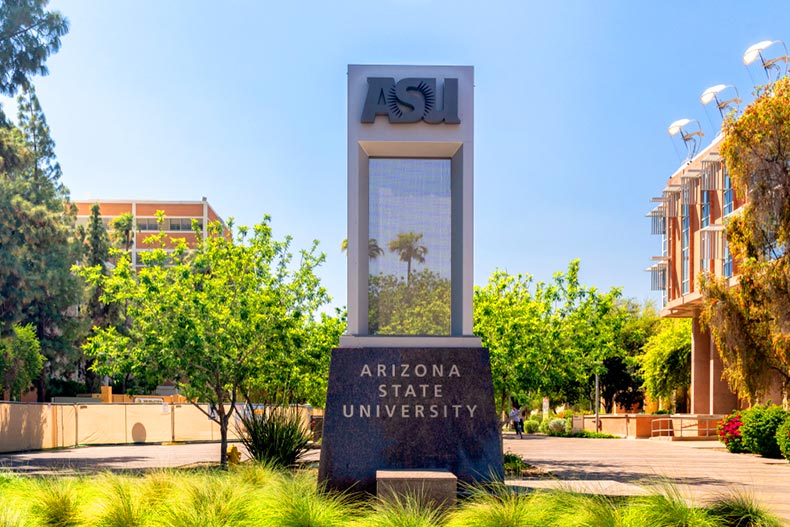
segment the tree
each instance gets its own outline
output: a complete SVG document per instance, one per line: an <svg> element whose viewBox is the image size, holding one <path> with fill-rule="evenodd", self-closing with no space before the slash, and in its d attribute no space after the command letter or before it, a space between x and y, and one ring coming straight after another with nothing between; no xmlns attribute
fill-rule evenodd
<svg viewBox="0 0 790 527"><path fill-rule="evenodd" d="M34 75L46 75L48 71L45 62L48 57L59 50L62 38L69 30L68 20L56 11L45 11L49 0L6 0L0 4L0 93L9 96L14 96L19 88L31 88L30 78Z"/></svg>
<svg viewBox="0 0 790 527"><path fill-rule="evenodd" d="M106 275L110 249L107 231L100 214L100 205L96 203L91 206L89 219L84 234L82 264L89 267L98 267ZM105 304L101 299L103 291L100 285L93 285L88 284L85 290L85 303L81 312L87 327L105 327L119 322L119 312L117 307ZM99 390L98 380L92 368L93 359L83 353L79 363L80 373L89 391L94 392Z"/></svg>
<svg viewBox="0 0 790 527"><path fill-rule="evenodd" d="M29 388L33 379L37 378L43 366L44 357L39 352L39 343L35 333L35 329L30 325L20 326L15 324L12 336L0 337L0 396L6 390L12 399L18 400Z"/></svg>
<svg viewBox="0 0 790 527"><path fill-rule="evenodd" d="M112 327L98 329L85 346L86 351L97 359L97 371L109 374L127 373L173 380L192 403L208 403L209 409L198 408L219 425L221 433L221 465L226 465L227 430L236 402L258 390L266 394L294 392L318 400L307 384L314 382L307 370L321 352L328 358L329 340L337 331L337 324L316 321L316 310L329 299L314 271L324 260L324 255L316 253L316 242L311 249L301 251L298 265L293 266L289 237L279 242L272 238L270 219L266 218L251 230L244 227L235 230L231 220L226 231L220 223L209 224L207 237L199 240L195 250L189 250L184 239L174 240L175 248L171 253L164 250L166 233L160 231L149 239L159 247L142 254L143 269L135 272L127 254L120 254L116 267L105 278L97 265L80 271L91 284L101 285L105 292L101 299L107 303L125 305L131 324L127 335ZM307 348L313 358L295 360Z"/></svg>
<svg viewBox="0 0 790 527"><path fill-rule="evenodd" d="M111 228L110 238L114 246L125 251L129 251L133 245L134 239L134 216L130 213L124 213L112 219L110 224Z"/></svg>
<svg viewBox="0 0 790 527"><path fill-rule="evenodd" d="M644 354L641 359L642 373L645 389L650 396L655 399L666 398L677 396L680 408L676 411L684 411L687 391L691 383L691 319L662 319L659 323L659 329L657 333L649 338L644 348Z"/></svg>
<svg viewBox="0 0 790 527"><path fill-rule="evenodd" d="M411 275L412 260L420 263L424 263L428 250L426 246L420 244L424 234L411 232L400 232L395 239L390 241L388 247L390 252L398 253L399 259L407 264L407 283L410 279Z"/></svg>
<svg viewBox="0 0 790 527"><path fill-rule="evenodd" d="M631 408L642 405L644 400L643 380L640 369L640 358L643 353L643 348L651 336L655 333L658 323L658 314L653 304L648 302L641 306L632 300L618 302L616 308L623 320L616 339L616 352L602 361L605 371L600 377L601 397L606 413L612 413L616 404L626 408Z"/></svg>
<svg viewBox="0 0 790 527"><path fill-rule="evenodd" d="M725 280L703 275L701 282L704 302L702 320L710 329L724 364L724 375L732 389L753 401L759 399L776 377L781 378L786 391L790 378L790 78L784 77L759 92L757 97L740 116L730 116L724 123L725 136L719 149L736 191L741 198L748 196L748 201L741 213L732 217L726 225L726 235L730 250L738 265L738 285L731 288Z"/></svg>
<svg viewBox="0 0 790 527"><path fill-rule="evenodd" d="M511 397L520 400L531 399L540 394L574 402L580 397L588 395L589 378L596 368L603 373L603 361L615 352L617 331L622 322L621 317L613 308L620 293L616 288L603 295L594 288L582 286L578 280L579 264L578 260L570 263L566 273L555 273L551 283L534 282L530 275L512 275L496 270L485 287L476 287L474 295L474 330L490 353L494 386L499 410L507 410Z"/></svg>
<svg viewBox="0 0 790 527"><path fill-rule="evenodd" d="M371 334L394 335L449 335L451 328L451 287L449 278L444 278L428 269L412 273L410 282L392 275L370 275L369 280L369 326Z"/></svg>
<svg viewBox="0 0 790 527"><path fill-rule="evenodd" d="M374 260L379 256L383 255L384 253L383 249L379 246L377 240L374 238L369 238L368 245L368 253L369 259ZM341 251L346 252L348 248L348 240L344 239L341 244Z"/></svg>
<svg viewBox="0 0 790 527"><path fill-rule="evenodd" d="M48 359L49 378L65 375L74 370L79 358L79 352L75 344L79 338L80 328L79 320L69 308L79 303L82 292L80 283L71 272L71 267L78 258L80 249L74 235L75 208L69 201L68 191L60 181L61 171L54 152L55 144L49 133L49 128L34 89L24 90L19 99L19 121L29 155L26 163L19 170L8 173L8 177L18 183L15 199L17 228L23 245L18 253L26 268L24 286L28 299L20 306L21 322L34 324L43 355ZM44 402L47 380L43 374L38 383L39 400Z"/></svg>

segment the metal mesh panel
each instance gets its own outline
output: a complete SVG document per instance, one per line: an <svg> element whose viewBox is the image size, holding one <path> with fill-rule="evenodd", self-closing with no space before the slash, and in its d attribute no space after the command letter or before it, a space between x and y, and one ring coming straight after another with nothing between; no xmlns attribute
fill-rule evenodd
<svg viewBox="0 0 790 527"><path fill-rule="evenodd" d="M451 159L371 158L369 162L369 331L371 335L450 335L451 324Z"/></svg>

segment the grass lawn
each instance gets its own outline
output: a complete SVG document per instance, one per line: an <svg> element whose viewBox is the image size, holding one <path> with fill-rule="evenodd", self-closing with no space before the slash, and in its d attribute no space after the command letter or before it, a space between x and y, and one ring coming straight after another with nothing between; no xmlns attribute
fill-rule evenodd
<svg viewBox="0 0 790 527"><path fill-rule="evenodd" d="M626 499L553 491L519 494L504 488L473 491L471 497L446 510L423 505L418 499L408 498L393 503L316 491L316 471L278 471L249 462L225 472L213 469L152 471L141 475L103 474L96 476L35 478L0 472L0 527L56 526L61 527L211 527L230 526L295 527L371 526L382 527L549 527L598 526L624 527L701 526L779 526L780 522L742 495L727 496L702 508L692 507L671 487L651 496Z"/></svg>

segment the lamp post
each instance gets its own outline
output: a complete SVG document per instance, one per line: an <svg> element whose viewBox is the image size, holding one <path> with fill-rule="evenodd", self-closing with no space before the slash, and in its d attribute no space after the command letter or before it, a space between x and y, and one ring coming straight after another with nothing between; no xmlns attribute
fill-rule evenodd
<svg viewBox="0 0 790 527"><path fill-rule="evenodd" d="M596 368L595 377L595 431L598 432L600 431L599 419L600 397L600 387L599 374Z"/></svg>
<svg viewBox="0 0 790 527"><path fill-rule="evenodd" d="M595 426L595 431L598 432L600 431L600 418L599 414L600 404L600 368L603 364L603 361L593 361L592 364L594 368L595 382Z"/></svg>

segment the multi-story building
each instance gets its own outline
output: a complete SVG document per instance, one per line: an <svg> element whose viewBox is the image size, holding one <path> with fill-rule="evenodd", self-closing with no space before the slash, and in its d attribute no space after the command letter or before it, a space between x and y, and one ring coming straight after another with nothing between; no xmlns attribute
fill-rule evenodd
<svg viewBox="0 0 790 527"><path fill-rule="evenodd" d="M115 218L128 213L134 217L134 234L131 241L130 252L132 264L138 265L140 252L152 250L143 240L160 229L157 220L157 211L164 211L165 219L162 229L170 235L167 241L169 245L169 238L184 238L188 244L194 244L197 239L192 229L192 219L196 220L205 238L209 222L223 221L204 197L201 201L166 201L144 200L86 200L73 202L77 207L77 224L87 224L92 206L97 202L100 207L100 213L106 226Z"/></svg>
<svg viewBox="0 0 790 527"><path fill-rule="evenodd" d="M652 199L657 205L647 214L651 219L651 233L662 237L662 254L653 258L655 262L650 268L652 289L662 292L661 317L692 318L691 399L690 414L723 414L739 407L740 402L722 377L723 363L710 333L700 323L702 297L699 285L699 275L705 273L726 278L731 286L737 286L738 266L730 254L726 237L725 226L728 217L739 212L744 203L735 193L727 169L718 152L723 136L719 135L706 148L672 174L660 196ZM772 400L781 400L781 393L775 393Z"/></svg>

